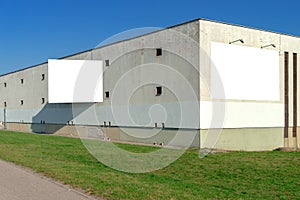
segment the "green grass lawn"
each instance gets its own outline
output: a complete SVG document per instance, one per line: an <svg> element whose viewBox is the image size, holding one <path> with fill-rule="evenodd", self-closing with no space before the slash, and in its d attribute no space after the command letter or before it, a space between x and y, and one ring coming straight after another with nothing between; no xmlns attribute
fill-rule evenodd
<svg viewBox="0 0 300 200"><path fill-rule="evenodd" d="M109 199L300 199L300 153L292 152L240 152L234 152L210 155L200 159L197 150L189 150L179 159L164 169L149 173L135 174L126 173L114 170L102 164L89 154L79 139L55 136L19 133L4 131L0 131L0 158L9 161L31 168L38 172L67 184L71 185L75 188L81 188L92 194ZM144 147L132 145L118 144L123 148L135 152L144 152L156 150L152 147Z"/></svg>

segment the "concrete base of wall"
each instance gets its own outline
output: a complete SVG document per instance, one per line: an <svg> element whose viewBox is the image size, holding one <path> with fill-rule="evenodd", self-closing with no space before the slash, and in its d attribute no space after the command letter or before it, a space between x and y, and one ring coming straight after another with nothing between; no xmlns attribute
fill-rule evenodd
<svg viewBox="0 0 300 200"><path fill-rule="evenodd" d="M284 141L283 128L241 128L237 129L222 129L219 133L215 132L209 132L215 135L208 137L208 130L200 130L201 140L201 148L211 148L228 150L241 151L268 151L276 149L284 146ZM206 142L207 139L210 142ZM206 146L208 144L211 146Z"/></svg>
<svg viewBox="0 0 300 200"><path fill-rule="evenodd" d="M64 136L79 137L83 138L102 139L107 139L116 141L120 141L132 143L156 144L169 144L171 141L173 146L199 148L200 143L199 132L198 130L179 130L162 129L136 128L130 128L108 127L84 126L67 125L53 124L39 124L17 123L7 123L7 130L15 131L20 132L30 132L44 134L52 134Z"/></svg>
<svg viewBox="0 0 300 200"><path fill-rule="evenodd" d="M268 151L283 147L300 148L300 137L296 138L292 136L292 128L290 131L289 138L284 138L284 128L250 128L228 129L222 129L220 135L210 131L209 134L216 134L213 136L208 137L208 130L189 130L163 129L135 128L104 127L88 126L58 125L60 124L37 124L15 123L7 123L7 130L22 132L31 132L45 134L52 134L65 136L78 137L101 139L108 139L118 141L149 144L158 143L168 144L170 141L175 146L184 146L189 143L191 148L208 148L243 151ZM210 146L207 146L207 140L211 140ZM298 129L298 135L300 136L300 126Z"/></svg>
<svg viewBox="0 0 300 200"><path fill-rule="evenodd" d="M157 129L135 128L121 128L120 131L120 140L123 141L127 141L135 143L142 143L153 144L155 143L160 145L161 144L166 145L164 144L169 144L170 146L183 147L199 148L200 146L200 137L199 130L188 130L166 129Z"/></svg>
<svg viewBox="0 0 300 200"><path fill-rule="evenodd" d="M288 138L284 138L284 147L291 148L300 148L300 127L298 127L297 130L297 137L293 137L293 128L289 128L288 133Z"/></svg>

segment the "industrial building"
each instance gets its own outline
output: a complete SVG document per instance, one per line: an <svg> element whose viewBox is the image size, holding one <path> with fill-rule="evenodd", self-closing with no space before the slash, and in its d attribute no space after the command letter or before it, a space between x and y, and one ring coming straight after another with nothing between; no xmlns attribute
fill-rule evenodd
<svg viewBox="0 0 300 200"><path fill-rule="evenodd" d="M300 37L202 19L195 19L175 26L105 45L89 50L9 73L0 76L0 102L1 110L0 119L3 129L17 131L75 136L82 134L87 137L104 138L117 141L190 147L253 151L260 150L271 150L282 147L300 148L300 106L299 67Z"/></svg>

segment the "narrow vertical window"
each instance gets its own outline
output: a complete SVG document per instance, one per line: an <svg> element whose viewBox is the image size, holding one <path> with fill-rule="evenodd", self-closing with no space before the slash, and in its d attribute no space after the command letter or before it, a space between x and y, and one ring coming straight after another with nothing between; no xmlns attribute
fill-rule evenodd
<svg viewBox="0 0 300 200"><path fill-rule="evenodd" d="M293 53L293 137L297 137L297 53Z"/></svg>
<svg viewBox="0 0 300 200"><path fill-rule="evenodd" d="M42 74L41 80L45 80L45 74Z"/></svg>
<svg viewBox="0 0 300 200"><path fill-rule="evenodd" d="M286 52L284 54L284 96L285 114L285 121L284 134L284 138L288 138L289 120L289 54L290 53Z"/></svg>
<svg viewBox="0 0 300 200"><path fill-rule="evenodd" d="M7 87L7 83L5 81L4 86L5 87Z"/></svg>
<svg viewBox="0 0 300 200"><path fill-rule="evenodd" d="M163 87L159 86L157 87L156 88L156 96L160 96L162 93L162 88Z"/></svg>
<svg viewBox="0 0 300 200"><path fill-rule="evenodd" d="M109 96L109 91L106 91L105 94L105 98L107 98L108 100Z"/></svg>
<svg viewBox="0 0 300 200"><path fill-rule="evenodd" d="M45 102L45 98L42 98L42 104L46 103Z"/></svg>
<svg viewBox="0 0 300 200"><path fill-rule="evenodd" d="M157 48L156 51L156 56L162 56L162 49L161 48Z"/></svg>
<svg viewBox="0 0 300 200"><path fill-rule="evenodd" d="M7 102L4 102L4 107L7 107Z"/></svg>
<svg viewBox="0 0 300 200"><path fill-rule="evenodd" d="M110 64L109 60L105 60L105 65L107 68Z"/></svg>
<svg viewBox="0 0 300 200"><path fill-rule="evenodd" d="M21 79L21 84L25 83L24 82L24 79Z"/></svg>
<svg viewBox="0 0 300 200"><path fill-rule="evenodd" d="M20 103L22 106L24 104L24 100L21 100Z"/></svg>

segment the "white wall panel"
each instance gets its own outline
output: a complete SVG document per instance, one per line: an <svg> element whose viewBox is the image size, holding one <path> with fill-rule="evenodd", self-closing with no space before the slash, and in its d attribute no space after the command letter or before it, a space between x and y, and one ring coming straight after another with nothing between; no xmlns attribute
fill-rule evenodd
<svg viewBox="0 0 300 200"><path fill-rule="evenodd" d="M211 75L211 90L213 98L218 99L228 99L251 100L261 100L280 101L280 91L279 58L279 54L277 51L248 47L237 45L212 42L211 45L211 64L212 68ZM217 78L219 74L224 88L225 96L218 92L220 89Z"/></svg>
<svg viewBox="0 0 300 200"><path fill-rule="evenodd" d="M48 93L49 103L72 103L95 102L103 102L103 61L87 60L48 60Z"/></svg>
<svg viewBox="0 0 300 200"><path fill-rule="evenodd" d="M200 101L200 126L202 129L215 128L246 128L277 127L284 127L284 104L280 103L267 103L243 102L225 102L220 102ZM224 119L223 123L218 122L213 120L220 119L217 117L223 114L216 110L213 113L213 107L220 107L223 103L225 107Z"/></svg>

